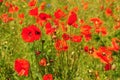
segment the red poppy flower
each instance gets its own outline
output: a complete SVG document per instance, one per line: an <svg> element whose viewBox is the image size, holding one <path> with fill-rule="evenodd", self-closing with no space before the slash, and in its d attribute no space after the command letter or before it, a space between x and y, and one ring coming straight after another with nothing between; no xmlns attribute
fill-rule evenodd
<svg viewBox="0 0 120 80"><path fill-rule="evenodd" d="M43 76L43 80L53 80L53 78L52 74L46 74Z"/></svg>
<svg viewBox="0 0 120 80"><path fill-rule="evenodd" d="M82 36L80 35L75 35L71 36L71 41L76 42L81 42L82 40Z"/></svg>
<svg viewBox="0 0 120 80"><path fill-rule="evenodd" d="M19 15L18 13L18 16L20 19L24 19L24 13L20 13Z"/></svg>
<svg viewBox="0 0 120 80"><path fill-rule="evenodd" d="M70 36L66 33L65 32L62 36L63 39L65 40L69 40L70 38Z"/></svg>
<svg viewBox="0 0 120 80"><path fill-rule="evenodd" d="M10 2L6 1L5 4L6 7L10 7L10 4L12 7L12 4Z"/></svg>
<svg viewBox="0 0 120 80"><path fill-rule="evenodd" d="M51 22L46 23L45 27L46 33L46 34L51 35L55 32L55 28L52 28L51 24L50 23Z"/></svg>
<svg viewBox="0 0 120 80"><path fill-rule="evenodd" d="M36 23L40 25L40 26L44 26L44 23L47 21L42 20L38 17L37 16Z"/></svg>
<svg viewBox="0 0 120 80"><path fill-rule="evenodd" d="M47 61L46 58L43 58L39 61L39 65L42 66L46 66L47 65Z"/></svg>
<svg viewBox="0 0 120 80"><path fill-rule="evenodd" d="M120 47L117 42L117 39L116 38L112 38L112 50L115 51L119 51Z"/></svg>
<svg viewBox="0 0 120 80"><path fill-rule="evenodd" d="M71 12L69 16L67 21L68 25L71 25L77 21L77 14L75 12Z"/></svg>
<svg viewBox="0 0 120 80"><path fill-rule="evenodd" d="M91 32L87 31L85 32L83 33L85 34L83 34L85 38L86 42L87 41L91 40L92 37Z"/></svg>
<svg viewBox="0 0 120 80"><path fill-rule="evenodd" d="M89 51L89 47L87 46L85 46L84 49L85 52L88 52Z"/></svg>
<svg viewBox="0 0 120 80"><path fill-rule="evenodd" d="M103 21L99 18L91 18L90 21L92 21L94 23L95 27L98 27L102 25L103 23Z"/></svg>
<svg viewBox="0 0 120 80"><path fill-rule="evenodd" d="M60 19L64 17L65 15L65 14L61 9L57 9L55 13L54 12L54 16L58 19Z"/></svg>
<svg viewBox="0 0 120 80"><path fill-rule="evenodd" d="M30 0L30 3L29 1L28 6L30 6L31 7L36 5L36 0Z"/></svg>
<svg viewBox="0 0 120 80"><path fill-rule="evenodd" d="M22 29L22 37L25 42L34 42L35 40L39 40L41 36L41 31L39 30L40 29L35 26L35 25L31 25L27 27Z"/></svg>
<svg viewBox="0 0 120 80"><path fill-rule="evenodd" d="M73 7L71 11L72 12L78 12L79 11L79 7L77 6L75 7Z"/></svg>
<svg viewBox="0 0 120 80"><path fill-rule="evenodd" d="M62 26L60 26L62 30L62 32L67 32L67 27L63 21L60 25Z"/></svg>
<svg viewBox="0 0 120 80"><path fill-rule="evenodd" d="M20 18L19 23L20 24L22 24L24 20L24 13L20 13L19 15L18 13L18 18Z"/></svg>
<svg viewBox="0 0 120 80"><path fill-rule="evenodd" d="M90 47L86 46L84 47L84 51L90 54L90 55L94 55L93 54L95 50L95 48L94 47L88 48Z"/></svg>
<svg viewBox="0 0 120 80"><path fill-rule="evenodd" d="M106 71L111 70L112 67L111 64L105 64L104 69Z"/></svg>
<svg viewBox="0 0 120 80"><path fill-rule="evenodd" d="M9 9L8 10L9 14L10 13L18 12L19 9L18 6L10 5Z"/></svg>
<svg viewBox="0 0 120 80"><path fill-rule="evenodd" d="M57 26L59 26L59 19L55 19L57 18L53 19L54 24Z"/></svg>
<svg viewBox="0 0 120 80"><path fill-rule="evenodd" d="M114 27L115 31L116 30L120 29L120 21L118 22L117 23Z"/></svg>
<svg viewBox="0 0 120 80"><path fill-rule="evenodd" d="M81 34L85 37L86 41L87 41L91 40L92 36L91 35L91 28L92 30L91 26L87 25L83 25L85 26L81 26Z"/></svg>
<svg viewBox="0 0 120 80"><path fill-rule="evenodd" d="M56 50L61 51L67 51L68 50L68 46L66 41L64 40L62 40L58 39L57 41L56 39L55 45L54 45Z"/></svg>
<svg viewBox="0 0 120 80"><path fill-rule="evenodd" d="M103 36L107 35L107 29L104 27L100 27L102 28L96 28L96 32L98 33L102 33L102 37Z"/></svg>
<svg viewBox="0 0 120 80"><path fill-rule="evenodd" d="M45 26L47 29L51 28L52 27L50 22L47 22Z"/></svg>
<svg viewBox="0 0 120 80"><path fill-rule="evenodd" d="M36 56L39 56L41 53L41 51L35 51Z"/></svg>
<svg viewBox="0 0 120 80"><path fill-rule="evenodd" d="M86 10L88 9L88 2L84 2L83 5L83 9Z"/></svg>
<svg viewBox="0 0 120 80"><path fill-rule="evenodd" d="M14 20L14 18L8 16L8 14L2 14L0 17L1 20L6 23Z"/></svg>
<svg viewBox="0 0 120 80"><path fill-rule="evenodd" d="M38 16L38 8L36 7L34 8L29 11L29 15L34 16L34 17Z"/></svg>
<svg viewBox="0 0 120 80"><path fill-rule="evenodd" d="M99 58L101 62L107 64L112 62L113 58L111 56L112 52L110 51L109 50L107 47L100 47L95 53L97 58Z"/></svg>
<svg viewBox="0 0 120 80"><path fill-rule="evenodd" d="M44 13L40 13L39 16L40 19L42 20L46 20L52 17L48 14Z"/></svg>
<svg viewBox="0 0 120 80"><path fill-rule="evenodd" d="M64 8L63 9L67 11L68 10L68 6L66 5L62 7Z"/></svg>
<svg viewBox="0 0 120 80"><path fill-rule="evenodd" d="M3 2L3 0L0 0L0 2Z"/></svg>
<svg viewBox="0 0 120 80"><path fill-rule="evenodd" d="M107 16L111 16L113 14L111 8L106 8L105 13Z"/></svg>
<svg viewBox="0 0 120 80"><path fill-rule="evenodd" d="M45 9L46 3L47 2L42 2L40 6L40 9L43 10Z"/></svg>
<svg viewBox="0 0 120 80"><path fill-rule="evenodd" d="M80 24L84 24L86 22L82 19L80 19Z"/></svg>
<svg viewBox="0 0 120 80"><path fill-rule="evenodd" d="M2 14L0 17L2 21L6 23L6 22L10 21L8 19L8 14Z"/></svg>
<svg viewBox="0 0 120 80"><path fill-rule="evenodd" d="M14 64L14 68L16 72L17 72L19 76L28 76L29 72L30 65L28 61L24 59L16 59Z"/></svg>
<svg viewBox="0 0 120 80"><path fill-rule="evenodd" d="M76 22L71 25L75 28L78 28L78 24Z"/></svg>
<svg viewBox="0 0 120 80"><path fill-rule="evenodd" d="M104 6L102 4L100 7L100 10L104 10Z"/></svg>
<svg viewBox="0 0 120 80"><path fill-rule="evenodd" d="M90 31L92 29L91 26L87 25L83 25L85 26L81 26L81 32L88 31Z"/></svg>

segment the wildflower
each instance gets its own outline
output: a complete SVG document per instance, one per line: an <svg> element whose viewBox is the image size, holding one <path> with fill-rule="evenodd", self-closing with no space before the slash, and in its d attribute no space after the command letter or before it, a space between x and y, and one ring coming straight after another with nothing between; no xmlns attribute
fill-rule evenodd
<svg viewBox="0 0 120 80"><path fill-rule="evenodd" d="M53 19L54 24L57 26L59 26L59 19L55 18L56 19Z"/></svg>
<svg viewBox="0 0 120 80"><path fill-rule="evenodd" d="M54 12L54 16L58 19L60 19L64 17L65 15L65 14L61 9L57 9L55 13Z"/></svg>
<svg viewBox="0 0 120 80"><path fill-rule="evenodd" d="M38 16L38 8L36 7L34 8L29 11L29 15L34 16L34 17Z"/></svg>
<svg viewBox="0 0 120 80"><path fill-rule="evenodd" d="M48 14L44 13L40 13L39 16L39 17L41 20L45 20L45 21L50 18L52 17Z"/></svg>
<svg viewBox="0 0 120 80"><path fill-rule="evenodd" d="M67 32L67 25L66 27L64 22L62 22L61 24L60 22L60 26L62 30L62 32Z"/></svg>
<svg viewBox="0 0 120 80"><path fill-rule="evenodd" d="M51 19L51 16L50 15L43 12L39 14L36 20L36 22L41 26L45 26L43 25L46 21L47 22L48 19Z"/></svg>
<svg viewBox="0 0 120 80"><path fill-rule="evenodd" d="M99 49L94 52L93 56L96 58L100 59L101 62L106 64L111 63L113 59L111 55L113 53L110 51L109 50L107 47L100 47Z"/></svg>
<svg viewBox="0 0 120 80"><path fill-rule="evenodd" d="M52 28L51 24L50 23L51 22L46 23L45 27L46 33L46 34L51 35L55 32L55 28Z"/></svg>
<svg viewBox="0 0 120 80"><path fill-rule="evenodd" d="M13 13L18 12L19 9L18 6L10 5L9 9L8 10L9 13Z"/></svg>
<svg viewBox="0 0 120 80"><path fill-rule="evenodd" d="M53 80L53 78L52 74L46 74L43 76L43 80Z"/></svg>
<svg viewBox="0 0 120 80"><path fill-rule="evenodd" d="M71 25L77 21L77 14L75 12L71 12L68 18L67 23L69 25Z"/></svg>
<svg viewBox="0 0 120 80"><path fill-rule="evenodd" d="M107 29L104 27L100 27L102 28L96 28L96 32L98 33L102 33L102 36L105 36L107 33Z"/></svg>
<svg viewBox="0 0 120 80"><path fill-rule="evenodd" d="M20 13L19 15L18 13L18 16L20 19L24 19L24 13Z"/></svg>
<svg viewBox="0 0 120 80"><path fill-rule="evenodd" d="M86 10L88 9L88 2L84 2L83 5L83 9Z"/></svg>
<svg viewBox="0 0 120 80"><path fill-rule="evenodd" d="M81 25L85 23L83 19L80 19L80 23Z"/></svg>
<svg viewBox="0 0 120 80"><path fill-rule="evenodd" d="M107 16L112 16L113 13L112 12L111 8L106 8L105 13Z"/></svg>
<svg viewBox="0 0 120 80"><path fill-rule="evenodd" d="M67 11L68 10L68 6L66 5L67 6L63 6L63 9Z"/></svg>
<svg viewBox="0 0 120 80"><path fill-rule="evenodd" d="M36 0L30 0L30 3L29 1L28 6L30 6L31 7L36 5Z"/></svg>
<svg viewBox="0 0 120 80"><path fill-rule="evenodd" d="M93 48L95 47L90 48L87 46L85 46L84 49L84 51L90 53L88 54L93 55L95 49Z"/></svg>
<svg viewBox="0 0 120 80"><path fill-rule="evenodd" d="M66 41L65 40L61 40L60 39L56 40L56 41L54 45L56 50L61 51L67 51L68 50L68 46Z"/></svg>
<svg viewBox="0 0 120 80"><path fill-rule="evenodd" d="M87 25L83 25L82 27L81 25L81 34L85 37L86 41L87 41L91 40L91 36L92 38L91 33L91 28L92 30L91 26Z"/></svg>
<svg viewBox="0 0 120 80"><path fill-rule="evenodd" d="M78 24L76 22L72 24L73 27L78 28Z"/></svg>
<svg viewBox="0 0 120 80"><path fill-rule="evenodd" d="M117 42L117 39L116 38L112 38L112 50L115 51L119 51L120 48Z"/></svg>
<svg viewBox="0 0 120 80"><path fill-rule="evenodd" d="M4 23L5 21L5 23L9 21L8 16L8 14L2 14L0 18L1 18Z"/></svg>
<svg viewBox="0 0 120 80"><path fill-rule="evenodd" d="M91 32L87 31L83 33L84 36L86 41L92 40L91 39L92 37Z"/></svg>
<svg viewBox="0 0 120 80"><path fill-rule="evenodd" d="M24 59L16 59L14 64L14 68L16 72L17 72L19 76L26 76L27 77L29 73L29 71L30 65L28 61Z"/></svg>
<svg viewBox="0 0 120 80"><path fill-rule="evenodd" d="M85 46L84 49L85 52L88 52L89 51L89 47L87 46Z"/></svg>
<svg viewBox="0 0 120 80"><path fill-rule="evenodd" d="M47 2L42 2L40 5L40 9L43 10L45 9L46 3Z"/></svg>
<svg viewBox="0 0 120 80"><path fill-rule="evenodd" d="M19 15L18 13L18 18L20 18L19 23L20 24L22 24L24 20L24 13L20 13Z"/></svg>
<svg viewBox="0 0 120 80"><path fill-rule="evenodd" d="M10 4L7 0L5 3L6 8L7 7L11 6L10 5Z"/></svg>
<svg viewBox="0 0 120 80"><path fill-rule="evenodd" d="M33 42L40 39L41 35L41 31L39 30L40 29L35 26L35 25L31 25L22 29L22 34L21 32L22 37L25 42Z"/></svg>
<svg viewBox="0 0 120 80"><path fill-rule="evenodd" d="M81 42L82 40L82 36L80 35L75 35L71 36L71 41L76 42Z"/></svg>
<svg viewBox="0 0 120 80"><path fill-rule="evenodd" d="M36 56L40 55L41 53L41 51L35 51Z"/></svg>
<svg viewBox="0 0 120 80"><path fill-rule="evenodd" d="M67 33L63 33L62 38L65 40L69 40L70 38L70 37Z"/></svg>
<svg viewBox="0 0 120 80"><path fill-rule="evenodd" d="M102 25L103 23L103 21L99 18L94 17L96 18L91 18L90 21L94 23L95 27L98 27Z"/></svg>
<svg viewBox="0 0 120 80"><path fill-rule="evenodd" d="M46 66L47 65L47 61L46 58L43 58L39 61L39 65L42 66Z"/></svg>
<svg viewBox="0 0 120 80"><path fill-rule="evenodd" d="M115 31L116 30L120 29L120 21L118 22L117 23L114 27Z"/></svg>
<svg viewBox="0 0 120 80"><path fill-rule="evenodd" d="M111 64L107 63L109 64L105 64L104 69L106 71L111 70L112 67Z"/></svg>
<svg viewBox="0 0 120 80"><path fill-rule="evenodd" d="M70 11L77 12L78 12L79 8L77 5L76 7L75 7Z"/></svg>
<svg viewBox="0 0 120 80"><path fill-rule="evenodd" d="M13 17L9 17L8 14L4 13L6 14L2 14L0 17L1 20L6 23L14 20L14 18Z"/></svg>
<svg viewBox="0 0 120 80"><path fill-rule="evenodd" d="M0 2L3 2L3 0L0 0Z"/></svg>
<svg viewBox="0 0 120 80"><path fill-rule="evenodd" d="M88 31L88 32L92 29L91 26L87 25L83 25L82 27L81 25L81 32L85 33L84 32L84 31Z"/></svg>
<svg viewBox="0 0 120 80"><path fill-rule="evenodd" d="M101 12L103 9L104 11L104 6L102 4L100 7Z"/></svg>

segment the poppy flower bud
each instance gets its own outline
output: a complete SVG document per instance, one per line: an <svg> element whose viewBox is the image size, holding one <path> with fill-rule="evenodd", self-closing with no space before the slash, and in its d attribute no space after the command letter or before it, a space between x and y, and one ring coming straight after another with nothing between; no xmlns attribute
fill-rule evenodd
<svg viewBox="0 0 120 80"><path fill-rule="evenodd" d="M36 56L40 55L41 53L41 51L35 51Z"/></svg>

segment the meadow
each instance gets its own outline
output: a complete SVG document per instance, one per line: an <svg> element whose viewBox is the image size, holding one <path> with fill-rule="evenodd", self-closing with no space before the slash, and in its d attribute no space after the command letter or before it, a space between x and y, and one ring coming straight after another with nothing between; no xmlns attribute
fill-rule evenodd
<svg viewBox="0 0 120 80"><path fill-rule="evenodd" d="M0 0L0 80L120 80L120 0Z"/></svg>

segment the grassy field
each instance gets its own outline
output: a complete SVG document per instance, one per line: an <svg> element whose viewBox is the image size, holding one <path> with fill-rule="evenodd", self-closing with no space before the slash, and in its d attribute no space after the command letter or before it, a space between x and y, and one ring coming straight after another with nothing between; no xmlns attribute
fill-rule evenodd
<svg viewBox="0 0 120 80"><path fill-rule="evenodd" d="M0 0L0 80L120 80L120 0Z"/></svg>

